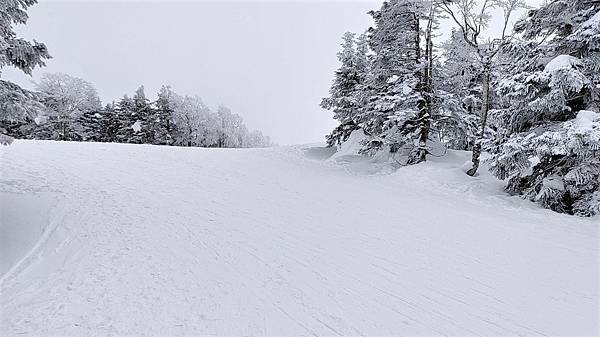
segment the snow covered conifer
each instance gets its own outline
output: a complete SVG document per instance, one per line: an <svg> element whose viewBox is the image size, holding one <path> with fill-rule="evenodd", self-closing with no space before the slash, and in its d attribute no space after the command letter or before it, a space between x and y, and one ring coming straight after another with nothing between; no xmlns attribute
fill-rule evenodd
<svg viewBox="0 0 600 337"><path fill-rule="evenodd" d="M321 103L322 108L330 110L334 113L334 118L340 122L340 126L327 136L327 142L329 146L337 145L346 140L350 133L357 128L356 119L365 102L362 93L364 90L368 68L368 62L367 57L368 47L365 35L361 35L357 43L354 33L346 32L342 38L342 49L338 54L338 59L341 65L335 73L334 81L330 89L330 96L323 99Z"/></svg>
<svg viewBox="0 0 600 337"><path fill-rule="evenodd" d="M27 9L31 6L37 3L37 0L2 0L0 3L0 69L6 66L13 66L30 75L33 69L37 66L44 66L44 60L50 58L47 48L44 44L35 41L32 43L21 38L18 38L13 29L13 25L24 24L28 21Z"/></svg>
<svg viewBox="0 0 600 337"><path fill-rule="evenodd" d="M30 42L17 37L12 25L26 24L28 18L27 9L38 2L34 0L1 0L0 5L0 70L6 66L12 66L30 75L35 66L45 66L44 60L51 58L44 43ZM31 97L33 94L12 83L1 81L0 86L0 102L2 106L0 110L0 135L3 144L9 144L12 138L4 133L9 133L16 137L23 137L35 126L32 122L39 115L40 105L39 99Z"/></svg>
<svg viewBox="0 0 600 337"><path fill-rule="evenodd" d="M420 21L422 6L420 1L403 0L385 1L380 10L370 12L374 19L376 25L368 30L370 47L374 54L368 80L368 102L365 108L357 120L366 133L372 137L370 143L366 145L365 152L369 153L380 149L385 146L389 148L391 152L400 152L407 156L409 162L415 162L419 146L418 141L421 125L419 117L425 101L420 91L421 82L420 75L421 70Z"/></svg>
<svg viewBox="0 0 600 337"><path fill-rule="evenodd" d="M116 132L115 136L117 142L126 143L134 142L134 136L135 132L134 130L134 126L139 126L139 122L135 113L135 106L134 102L131 98L126 95L125 94L120 101L116 103L115 108L115 113L116 121L115 126Z"/></svg>
<svg viewBox="0 0 600 337"><path fill-rule="evenodd" d="M26 90L11 82L0 80L0 134L4 134L11 137L18 138L29 138L29 136L36 127L36 121L40 121L39 116L43 114L46 108L42 103L43 95L39 93Z"/></svg>
<svg viewBox="0 0 600 337"><path fill-rule="evenodd" d="M157 117L155 114L156 112L153 108L148 99L146 98L144 86L142 84L136 91L133 97L133 116L134 114L136 119L132 127L134 132L133 137L131 142L136 143L151 144L155 144L155 128Z"/></svg>
<svg viewBox="0 0 600 337"><path fill-rule="evenodd" d="M505 103L505 108L498 111L494 117L500 130L498 147L491 161L492 172L500 178L507 179L507 190L525 197L555 211L586 216L599 214L600 205L598 196L600 188L600 120L598 112L598 81L595 61L600 52L598 42L600 38L600 6L592 2L578 1L554 1L530 13L529 17L517 25L517 29L525 38L533 40L545 36L544 42L530 52L539 55L535 61L520 61L519 73L502 81L498 91Z"/></svg>
<svg viewBox="0 0 600 337"><path fill-rule="evenodd" d="M103 140L105 136L103 126L105 122L104 117L100 110L88 110L81 115L78 122L82 129L81 139L85 141L93 141L98 142Z"/></svg>
<svg viewBox="0 0 600 337"><path fill-rule="evenodd" d="M173 116L174 111L172 99L173 92L169 86L162 86L158 94L158 98L155 103L156 111L156 118L153 125L155 144L161 144L168 145L172 143L173 137L176 131Z"/></svg>

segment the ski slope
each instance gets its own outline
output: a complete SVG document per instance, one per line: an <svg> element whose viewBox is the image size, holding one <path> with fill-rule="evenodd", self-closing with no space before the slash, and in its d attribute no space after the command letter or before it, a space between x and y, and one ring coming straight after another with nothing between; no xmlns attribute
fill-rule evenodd
<svg viewBox="0 0 600 337"><path fill-rule="evenodd" d="M108 144L29 141L19 141L0 149L0 193L2 197L1 256L3 269L0 287L0 335L5 336L204 336L590 336L598 334L598 218L585 219L556 214L503 193L501 184L486 174L470 179L461 169L469 154L452 152L445 157L392 173L351 156L328 159L327 150L299 146L262 149L207 149Z"/></svg>

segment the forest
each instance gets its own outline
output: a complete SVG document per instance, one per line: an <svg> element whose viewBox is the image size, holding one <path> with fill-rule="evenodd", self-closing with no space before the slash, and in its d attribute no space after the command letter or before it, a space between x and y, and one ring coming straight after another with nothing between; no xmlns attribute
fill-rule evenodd
<svg viewBox="0 0 600 337"><path fill-rule="evenodd" d="M523 0L391 0L383 2L380 9L369 12L374 24L363 33L344 33L338 58L341 64L335 73L329 95L322 100L321 107L332 112L339 125L325 138L329 146L340 146L354 131L364 134L361 153L367 157L387 152L399 167L421 163L431 156L443 155L439 148L472 151L472 164L466 173L475 177L482 162L498 178L506 182L506 191L537 203L556 212L585 216L600 215L600 25L599 0L553 0L533 9ZM12 138L110 142L207 147L266 147L272 142L259 131L248 131L240 116L222 106L215 113L196 97L178 95L170 86L163 86L154 102L147 99L143 85L135 93L102 106L93 84L64 74L45 74L36 86L37 91L29 91L7 81L0 81L0 130L5 143ZM51 57L45 45L18 38L11 25L27 22L26 9L36 1L17 2L12 0L5 3L0 34L0 66L12 65L28 74ZM495 35L489 28L493 20L501 23L501 33ZM445 40L442 28L453 27Z"/></svg>
<svg viewBox="0 0 600 337"><path fill-rule="evenodd" d="M366 156L388 151L402 166L424 162L442 144L445 148L472 151L472 164L467 174L475 176L483 159L495 176L506 181L506 190L557 212L587 216L600 214L600 68L600 2L587 0L549 1L538 8L529 8L524 0L488 0L479 2L468 0L393 0L384 2L380 9L369 12L376 24L361 34L345 33L338 56L341 66L336 72L329 96L323 99L321 106L332 111L340 125L327 136L329 146L341 145L353 132L363 132L365 137L361 151ZM502 33L496 37L488 32L491 19L503 23ZM450 22L453 27L448 39L440 42L440 27ZM524 19L516 17L518 11L527 10Z"/></svg>

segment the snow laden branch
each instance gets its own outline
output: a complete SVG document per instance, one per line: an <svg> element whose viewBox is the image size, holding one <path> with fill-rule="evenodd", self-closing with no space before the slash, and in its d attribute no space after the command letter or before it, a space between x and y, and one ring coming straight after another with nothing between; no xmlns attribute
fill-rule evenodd
<svg viewBox="0 0 600 337"><path fill-rule="evenodd" d="M490 103L490 90L491 74L496 56L510 39L506 34L511 17L517 9L526 7L524 0L485 0L481 1L473 0L442 0L441 6L444 10L453 20L462 32L464 40L472 47L476 50L480 62L482 66L482 82L483 100L481 108L481 123L479 133L475 142L472 159L473 167L466 173L471 176L475 176L480 164L480 157L485 134ZM482 42L479 38L489 24L491 17L491 11L495 9L502 9L504 17L501 37Z"/></svg>

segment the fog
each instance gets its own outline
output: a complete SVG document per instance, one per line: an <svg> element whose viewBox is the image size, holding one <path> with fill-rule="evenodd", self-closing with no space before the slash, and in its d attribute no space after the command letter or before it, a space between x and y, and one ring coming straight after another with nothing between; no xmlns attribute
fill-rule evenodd
<svg viewBox="0 0 600 337"><path fill-rule="evenodd" d="M327 95L338 62L336 56L342 34L346 31L363 32L372 22L366 12L379 6L380 1L346 2L293 2L283 1L251 2L247 1L229 2L188 1L184 2L152 1L42 1L30 9L28 25L17 28L20 35L46 43L53 58L47 62L47 67L35 70L32 78L9 68L2 69L2 77L32 89L32 82L45 72L61 72L87 80L95 85L104 104L134 92L137 87L144 84L148 97L154 97L161 85L169 84L180 94L199 95L211 108L223 104L242 116L250 128L260 130L279 144L322 142L325 136L336 124L331 114L319 107L320 99ZM443 23L443 31L448 32L451 24ZM492 31L499 29L494 23Z"/></svg>

